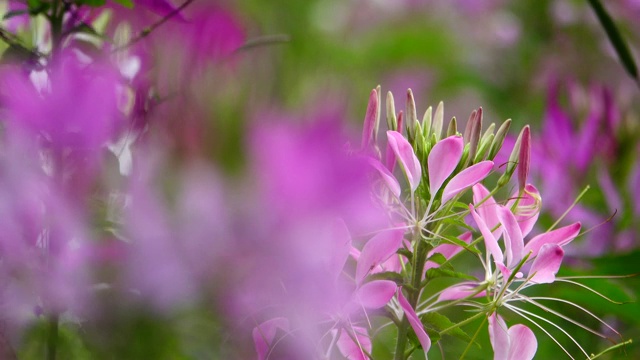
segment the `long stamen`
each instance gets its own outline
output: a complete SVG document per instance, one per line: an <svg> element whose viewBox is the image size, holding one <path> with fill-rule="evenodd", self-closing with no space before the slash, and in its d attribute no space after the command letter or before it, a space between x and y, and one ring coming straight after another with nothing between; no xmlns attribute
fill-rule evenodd
<svg viewBox="0 0 640 360"><path fill-rule="evenodd" d="M577 340L574 339L568 332L558 325L548 319L536 314L520 308L518 308L519 311L528 315L532 316L549 324L553 326L559 330L567 336L582 352L588 359L589 355L582 347ZM522 314L519 315L523 316Z"/></svg>
<svg viewBox="0 0 640 360"><path fill-rule="evenodd" d="M576 359L561 345L559 341L558 341L545 329L535 321L520 312L519 309L511 305L507 304L503 305L512 311L517 314L521 316L535 325L554 341L572 360Z"/></svg>
<svg viewBox="0 0 640 360"><path fill-rule="evenodd" d="M538 300L546 300L562 302L573 306L581 310L600 322L610 330L617 334L622 340L622 335L616 330L606 322L583 307L570 301L562 299L557 298L541 297L529 297L529 299Z"/></svg>

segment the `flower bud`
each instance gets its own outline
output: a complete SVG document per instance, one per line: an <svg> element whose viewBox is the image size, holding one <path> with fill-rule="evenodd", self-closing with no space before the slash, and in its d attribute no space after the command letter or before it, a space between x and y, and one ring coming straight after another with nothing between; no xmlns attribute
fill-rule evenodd
<svg viewBox="0 0 640 360"><path fill-rule="evenodd" d="M432 108L430 105L427 110L426 110L422 120L423 134L424 138L428 141L430 139L432 122Z"/></svg>
<svg viewBox="0 0 640 360"><path fill-rule="evenodd" d="M379 119L378 108L378 97L376 89L373 89L370 94L369 100L364 121L362 136L361 148L364 149L370 146L374 141L374 135L376 132L375 127L377 126L376 119Z"/></svg>
<svg viewBox="0 0 640 360"><path fill-rule="evenodd" d="M493 133L489 133L489 136L483 138L480 143L476 154L473 160L474 164L484 160L491 146L494 135Z"/></svg>
<svg viewBox="0 0 640 360"><path fill-rule="evenodd" d="M469 142L470 137L472 128L474 124L475 119L477 115L477 110L473 110L469 117L468 122L467 122L463 136L465 142Z"/></svg>
<svg viewBox="0 0 640 360"><path fill-rule="evenodd" d="M503 144L511 124L511 119L507 119L500 127L496 133L487 158L492 161L500 150Z"/></svg>
<svg viewBox="0 0 640 360"><path fill-rule="evenodd" d="M521 145L518 160L518 179L519 189L521 193L526 185L530 166L531 148L531 141L530 126L528 125L523 128L521 135Z"/></svg>
<svg viewBox="0 0 640 360"><path fill-rule="evenodd" d="M388 90L386 100L386 116L388 128L389 130L398 131L398 122L396 116L395 106L393 94Z"/></svg>
<svg viewBox="0 0 640 360"><path fill-rule="evenodd" d="M441 137L441 134L443 126L444 106L442 100L438 105L436 109L432 124L432 131L435 135L436 141L439 141Z"/></svg>
<svg viewBox="0 0 640 360"><path fill-rule="evenodd" d="M377 85L376 90L377 98L377 102L376 117L374 129L374 143L377 143L378 134L379 130L381 113L381 85Z"/></svg>
<svg viewBox="0 0 640 360"><path fill-rule="evenodd" d="M406 125L408 137L411 142L415 137L415 125L417 122L417 117L415 101L413 94L411 89L408 89L407 92L406 103L405 107Z"/></svg>
<svg viewBox="0 0 640 360"><path fill-rule="evenodd" d="M470 143L469 157L470 161L474 159L476 154L480 138L482 127L482 108L480 107L477 111L476 116L474 117L470 132L469 145Z"/></svg>
<svg viewBox="0 0 640 360"><path fill-rule="evenodd" d="M448 126L447 133L447 137L452 136L457 134L457 122L455 117L453 117L450 122Z"/></svg>
<svg viewBox="0 0 640 360"><path fill-rule="evenodd" d="M509 158L506 168L505 172L498 181L498 186L502 186L506 185L513 175L517 166L520 155L520 151L523 135L524 129L522 130L515 143Z"/></svg>

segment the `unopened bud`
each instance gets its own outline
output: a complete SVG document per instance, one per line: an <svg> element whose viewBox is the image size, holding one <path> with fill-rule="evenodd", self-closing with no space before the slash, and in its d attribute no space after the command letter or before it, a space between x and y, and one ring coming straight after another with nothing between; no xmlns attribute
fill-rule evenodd
<svg viewBox="0 0 640 360"><path fill-rule="evenodd" d="M455 117L453 117L449 123L447 130L447 137L452 136L457 134L457 121Z"/></svg>
<svg viewBox="0 0 640 360"><path fill-rule="evenodd" d="M507 119L500 127L496 133L487 158L490 160L493 160L502 147L503 144L511 124L511 119Z"/></svg>
<svg viewBox="0 0 640 360"><path fill-rule="evenodd" d="M376 104L377 106L376 111L375 122L373 130L373 142L377 144L378 133L380 124L381 110L381 86L377 84L376 91L377 99Z"/></svg>
<svg viewBox="0 0 640 360"><path fill-rule="evenodd" d="M422 120L423 133L424 139L429 140L431 135L432 117L432 108L430 105L425 112L425 113Z"/></svg>
<svg viewBox="0 0 640 360"><path fill-rule="evenodd" d="M405 110L406 121L406 125L408 137L411 141L415 136L415 125L417 122L417 117L415 101L413 94L411 89L408 89L407 92Z"/></svg>
<svg viewBox="0 0 640 360"><path fill-rule="evenodd" d="M519 190L523 191L526 185L529 172L530 165L531 149L531 141L530 126L528 125L523 128L520 136L521 138L521 143L518 161L518 178Z"/></svg>
<svg viewBox="0 0 640 360"><path fill-rule="evenodd" d="M364 121L362 136L361 148L364 149L368 147L373 143L374 139L374 129L376 125L376 119L378 116L377 112L378 106L378 98L377 91L373 89L370 94L369 100Z"/></svg>
<svg viewBox="0 0 640 360"><path fill-rule="evenodd" d="M492 141L494 137L494 133L490 133L488 137L485 140L484 136L480 143L476 154L473 160L474 164L482 161L485 160L485 156L486 156L491 146Z"/></svg>
<svg viewBox="0 0 640 360"><path fill-rule="evenodd" d="M471 131L475 121L477 114L477 110L473 110L468 119L463 136L465 143L468 143L471 135Z"/></svg>
<svg viewBox="0 0 640 360"><path fill-rule="evenodd" d="M386 98L386 118L389 131L390 130L397 131L398 129L398 124L396 116L395 106L393 94L389 91Z"/></svg>
<svg viewBox="0 0 640 360"><path fill-rule="evenodd" d="M444 106L442 100L438 105L436 109L432 124L432 130L433 134L435 134L436 141L440 141L443 126Z"/></svg>

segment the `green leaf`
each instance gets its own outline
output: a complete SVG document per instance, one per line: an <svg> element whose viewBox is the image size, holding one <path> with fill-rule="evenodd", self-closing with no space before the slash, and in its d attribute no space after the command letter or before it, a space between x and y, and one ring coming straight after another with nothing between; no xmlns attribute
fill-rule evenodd
<svg viewBox="0 0 640 360"><path fill-rule="evenodd" d="M599 0L589 0L589 3L599 20L623 65L628 74L635 79L640 81L636 64L627 44L610 16Z"/></svg>
<svg viewBox="0 0 640 360"><path fill-rule="evenodd" d="M467 280L478 281L475 277L468 275L464 273L458 272L451 270L439 268L432 268L426 271L426 278L431 279L442 277L458 278Z"/></svg>
<svg viewBox="0 0 640 360"><path fill-rule="evenodd" d="M372 274L367 277L367 281L382 280L388 280L393 281L399 285L404 285L404 279L401 274L394 272L382 272L378 273Z"/></svg>
<svg viewBox="0 0 640 360"><path fill-rule="evenodd" d="M481 252L474 247L473 246L469 246L469 244L455 237L448 235L442 235L442 242L449 243L460 246L461 247L466 250L467 250L476 254L481 254Z"/></svg>
<svg viewBox="0 0 640 360"><path fill-rule="evenodd" d="M431 261L437 263L442 269L453 270L452 266L448 261L445 256L439 253L436 253L427 259L427 261ZM445 265L443 267L443 264L447 264Z"/></svg>
<svg viewBox="0 0 640 360"><path fill-rule="evenodd" d="M439 334L443 330L450 328L456 325L455 323L451 321L448 317L439 313L430 312L425 314L421 318L422 322L427 326L427 330L430 334L429 329ZM447 331L446 334L459 338L470 343L471 339L468 334L459 327Z"/></svg>
<svg viewBox="0 0 640 360"><path fill-rule="evenodd" d="M29 14L29 10L27 9L21 9L17 10L12 10L5 13L2 19L5 20L18 16L27 15Z"/></svg>
<svg viewBox="0 0 640 360"><path fill-rule="evenodd" d="M99 7L105 5L106 1L107 0L78 0L77 3L81 5L87 5L93 7Z"/></svg>
<svg viewBox="0 0 640 360"><path fill-rule="evenodd" d="M132 0L113 0L117 3L127 8L133 8L134 6Z"/></svg>

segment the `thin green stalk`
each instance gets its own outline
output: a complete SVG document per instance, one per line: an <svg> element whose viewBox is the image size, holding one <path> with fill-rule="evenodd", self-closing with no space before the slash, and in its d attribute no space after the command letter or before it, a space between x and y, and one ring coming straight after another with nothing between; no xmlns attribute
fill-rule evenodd
<svg viewBox="0 0 640 360"><path fill-rule="evenodd" d="M59 328L59 314L50 314L48 322L48 328L47 351L47 360L56 360L57 347Z"/></svg>
<svg viewBox="0 0 640 360"><path fill-rule="evenodd" d="M469 343L463 352L459 359L462 360L471 347L478 335L481 329L483 328L484 324L487 320L487 318L485 317L480 325Z"/></svg>

